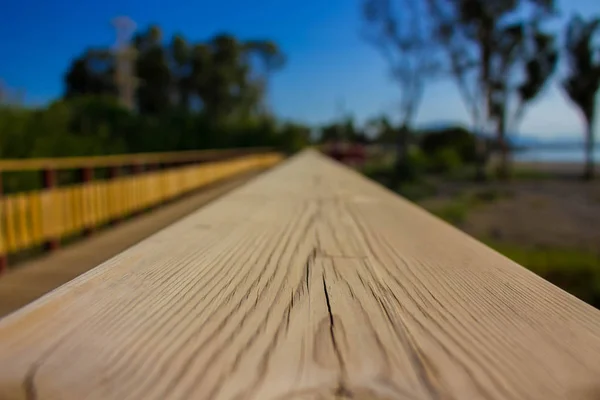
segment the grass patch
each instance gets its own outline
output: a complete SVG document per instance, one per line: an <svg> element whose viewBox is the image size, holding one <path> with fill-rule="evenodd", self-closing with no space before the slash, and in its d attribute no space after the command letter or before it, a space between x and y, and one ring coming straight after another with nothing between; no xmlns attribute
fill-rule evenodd
<svg viewBox="0 0 600 400"><path fill-rule="evenodd" d="M433 196L437 194L437 189L436 185L432 183L425 180L418 181L401 184L395 191L402 196L411 201L416 202L420 201Z"/></svg>
<svg viewBox="0 0 600 400"><path fill-rule="evenodd" d="M393 181L394 175L393 161L391 162L369 162L363 167L361 172L370 179L374 180L387 187L390 188Z"/></svg>
<svg viewBox="0 0 600 400"><path fill-rule="evenodd" d="M469 211L471 207L467 202L461 201L454 201L439 207L429 209L430 212L449 223L454 225L458 225L462 223L466 220Z"/></svg>
<svg viewBox="0 0 600 400"><path fill-rule="evenodd" d="M537 170L531 169L521 168L515 167L511 174L511 179L518 180L542 180L555 179L556 175L548 172Z"/></svg>
<svg viewBox="0 0 600 400"><path fill-rule="evenodd" d="M419 201L437 194L437 186L425 177L420 177L416 179L411 179L403 181L396 186L394 183L394 166L393 159L386 162L372 162L365 165L362 169L362 173L369 178L374 180L399 194L404 197L414 202Z"/></svg>
<svg viewBox="0 0 600 400"><path fill-rule="evenodd" d="M574 249L550 248L531 248L489 240L483 240L486 244L502 254L525 267L540 276L595 307L600 308L600 256L592 252Z"/></svg>
<svg viewBox="0 0 600 400"><path fill-rule="evenodd" d="M500 200L514 197L514 193L507 189L503 189L490 187L474 191L470 195L471 199L470 200L474 205L481 204L488 204L496 202Z"/></svg>
<svg viewBox="0 0 600 400"><path fill-rule="evenodd" d="M449 223L455 225L459 225L465 222L468 216L469 212L478 207L496 202L502 199L512 196L512 192L495 188L486 188L479 190L461 194L439 206L427 208L430 212Z"/></svg>

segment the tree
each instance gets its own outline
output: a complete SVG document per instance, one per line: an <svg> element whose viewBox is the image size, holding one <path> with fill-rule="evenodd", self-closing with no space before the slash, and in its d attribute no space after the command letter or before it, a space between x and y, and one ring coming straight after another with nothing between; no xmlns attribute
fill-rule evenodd
<svg viewBox="0 0 600 400"><path fill-rule="evenodd" d="M386 115L382 115L369 119L366 123L365 130L372 141L376 143L381 144L387 145L395 143L396 139L396 130Z"/></svg>
<svg viewBox="0 0 600 400"><path fill-rule="evenodd" d="M355 143L365 143L368 141L366 136L356 125L352 116L345 116L342 120L331 123L322 127L320 131L321 135L320 139L321 143L334 142L343 142L345 141Z"/></svg>
<svg viewBox="0 0 600 400"><path fill-rule="evenodd" d="M253 40L246 43L245 47L248 55L251 58L255 56L259 59L261 66L259 74L254 78L256 81L255 85L264 98L268 92L269 81L272 73L281 69L282 69L286 61L285 57L277 45L277 44L269 40ZM260 105L266 111L267 107L265 103Z"/></svg>
<svg viewBox="0 0 600 400"><path fill-rule="evenodd" d="M569 22L566 31L566 51L568 59L569 69L567 77L563 80L563 87L568 96L581 112L585 123L585 147L586 157L584 177L591 180L595 175L594 157L594 126L596 119L596 97L600 84L600 47L596 40L600 31L600 18L595 18L587 22L579 16L573 16Z"/></svg>
<svg viewBox="0 0 600 400"><path fill-rule="evenodd" d="M264 107L267 80L272 73L283 66L285 58L276 44L268 40L242 41L227 33L220 34L203 41L191 42L179 34L164 40L159 26L151 26L134 34L136 87L133 112L117 118L111 103L118 95L116 70L118 54L106 48L89 50L72 62L65 78L65 96L76 109L72 131L92 136L107 131L115 138L122 137L130 151L160 151L232 146L270 145L281 142L274 132L279 128ZM103 101L95 101L100 94ZM73 100L84 98L79 104Z"/></svg>
<svg viewBox="0 0 600 400"><path fill-rule="evenodd" d="M185 110L189 109L192 87L191 48L182 35L175 35L172 40L169 48L171 63L172 79L174 83L173 94L173 102Z"/></svg>
<svg viewBox="0 0 600 400"><path fill-rule="evenodd" d="M476 145L474 137L468 130L460 126L452 126L440 129L424 131L419 132L420 142L420 147L425 154L434 155L445 149L451 149L459 156L462 163L474 163L476 156Z"/></svg>
<svg viewBox="0 0 600 400"><path fill-rule="evenodd" d="M532 34L529 41L525 43L524 52L524 78L521 84L517 87L518 93L518 103L512 120L510 124L511 128L514 132L522 120L528 105L535 100L545 87L554 73L558 63L559 55L555 37L540 30L538 27L534 26Z"/></svg>
<svg viewBox="0 0 600 400"><path fill-rule="evenodd" d="M507 131L509 127L515 133L528 105L540 94L554 71L558 60L558 51L555 44L554 36L542 31L535 22L529 25L522 23L517 23L500 29L496 41L496 45L493 53L490 77L490 94L489 115L495 126L497 145L500 155L500 162L498 172L500 178L505 179L509 177L510 159L510 147L507 137ZM515 75L523 75L521 82L515 82ZM516 99L517 107L510 107Z"/></svg>
<svg viewBox="0 0 600 400"><path fill-rule="evenodd" d="M157 115L166 112L170 108L173 103L171 93L171 89L173 81L173 75L169 65L167 51L162 45L162 32L158 26L152 25L144 32L139 33L135 35L134 40L137 56L135 66L136 75L139 80L139 85L137 91L137 99L138 111L143 114Z"/></svg>
<svg viewBox="0 0 600 400"><path fill-rule="evenodd" d="M401 127L397 132L396 142L397 146L396 180L400 178L408 160L408 147L409 133L421 102L427 81L437 74L438 66L430 21L426 8L426 3L421 0L363 0L363 13L366 24L366 37L384 56L391 70L392 77L401 89L400 119Z"/></svg>
<svg viewBox="0 0 600 400"><path fill-rule="evenodd" d="M135 74L138 82L134 109L143 115L156 116L171 112L203 112L213 125L222 123L227 119L247 120L250 116L267 114L264 104L268 80L271 74L284 66L285 58L277 44L269 40L241 41L232 35L224 33L216 35L208 40L194 43L188 42L182 35L175 35L168 41L164 40L159 26L154 25L135 34L133 40L136 55L135 64ZM72 63L65 77L66 97L93 95L105 95L116 96L118 92L115 73L116 67L116 55L111 50L102 48L87 51Z"/></svg>
<svg viewBox="0 0 600 400"><path fill-rule="evenodd" d="M307 126L298 123L288 122L282 125L280 129L279 140L279 145L282 151L290 154L298 151L310 144L310 128Z"/></svg>
<svg viewBox="0 0 600 400"><path fill-rule="evenodd" d="M115 65L114 58L108 49L88 49L83 55L73 61L65 76L65 97L69 98L84 95L110 95L114 96L118 93L116 83L114 78L115 70Z"/></svg>
<svg viewBox="0 0 600 400"><path fill-rule="evenodd" d="M438 42L446 53L450 72L457 86L471 117L474 131L480 136L496 135L495 146L501 151L499 174L503 178L508 176L509 146L506 136L509 121L516 124L522 117L527 105L540 93L555 68L557 57L553 37L541 30L540 23L554 12L554 0L427 0L433 18ZM483 169L489 150L481 136L478 141L479 164L478 176L483 178ZM514 82L521 76L525 77L522 82ZM512 106L516 96L517 106ZM508 114L515 114L512 119Z"/></svg>

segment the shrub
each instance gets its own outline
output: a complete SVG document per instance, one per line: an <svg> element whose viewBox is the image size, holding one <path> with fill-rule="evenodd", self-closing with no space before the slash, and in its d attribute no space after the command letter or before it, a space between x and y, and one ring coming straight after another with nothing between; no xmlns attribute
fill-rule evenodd
<svg viewBox="0 0 600 400"><path fill-rule="evenodd" d="M453 127L440 130L421 133L420 145L421 149L425 154L432 155L443 149L453 149L462 163L474 163L477 157L475 136L465 129L460 127Z"/></svg>
<svg viewBox="0 0 600 400"><path fill-rule="evenodd" d="M435 173L446 174L455 171L463 165L460 157L456 150L450 147L446 147L438 150L429 157L427 161L428 171Z"/></svg>

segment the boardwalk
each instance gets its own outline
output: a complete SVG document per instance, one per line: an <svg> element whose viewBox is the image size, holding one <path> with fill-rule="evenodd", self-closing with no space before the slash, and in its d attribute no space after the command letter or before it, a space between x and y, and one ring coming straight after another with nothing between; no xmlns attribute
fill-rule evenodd
<svg viewBox="0 0 600 400"><path fill-rule="evenodd" d="M310 151L293 159L146 240L17 313L0 321L0 399L360 399L594 399L600 396L600 311L587 305L365 178Z"/></svg>

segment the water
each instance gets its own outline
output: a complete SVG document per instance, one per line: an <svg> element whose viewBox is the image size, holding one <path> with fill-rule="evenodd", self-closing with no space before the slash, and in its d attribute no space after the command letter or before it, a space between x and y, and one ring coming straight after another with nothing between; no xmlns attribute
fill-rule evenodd
<svg viewBox="0 0 600 400"><path fill-rule="evenodd" d="M585 155L583 149L564 149L540 150L532 149L530 150L516 152L514 156L515 160L527 162L558 162L579 163L583 163L585 159ZM596 148L594 155L594 159L600 162L600 148Z"/></svg>

